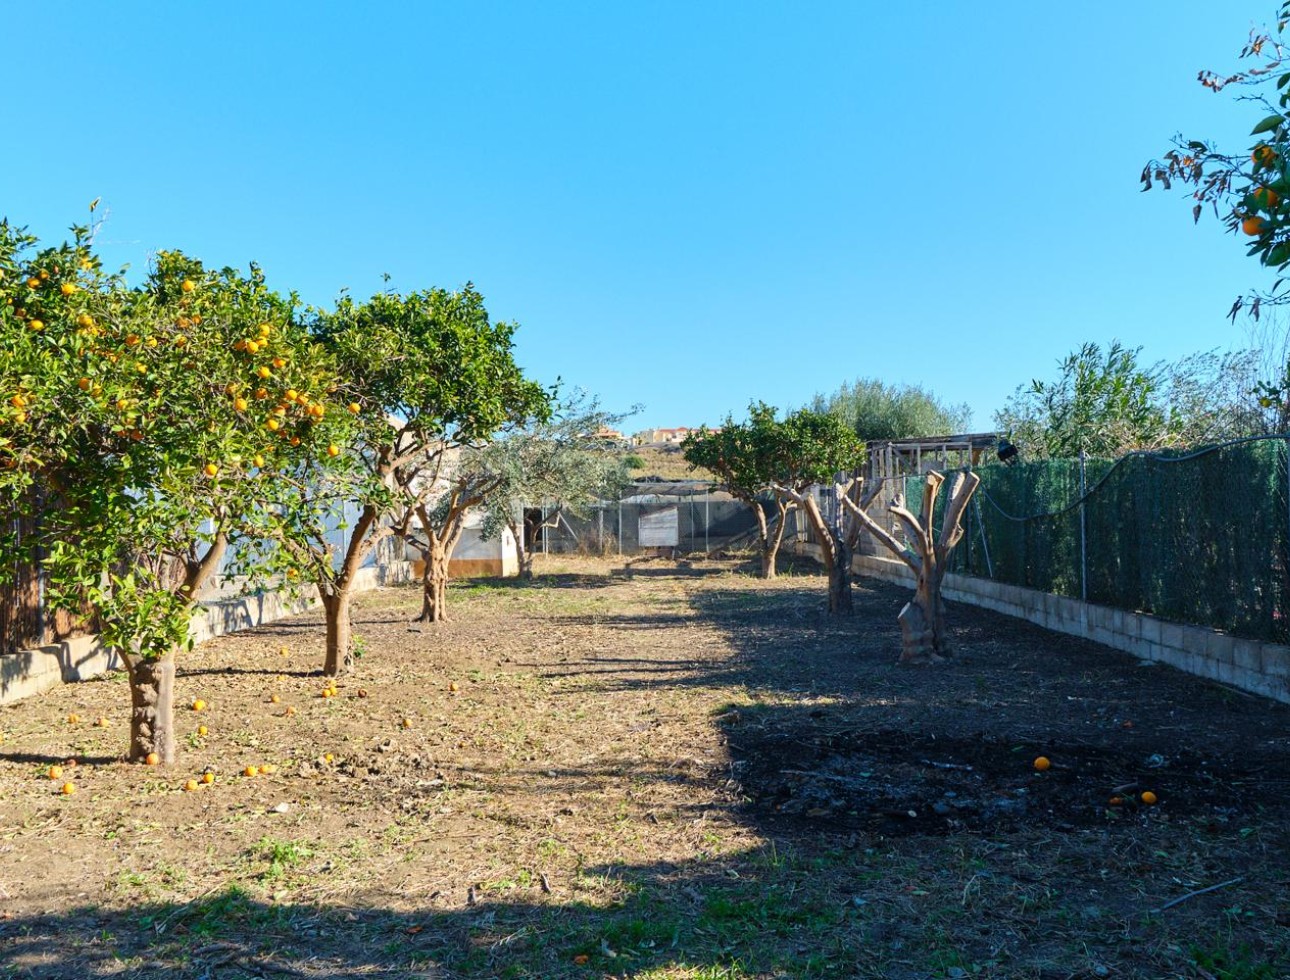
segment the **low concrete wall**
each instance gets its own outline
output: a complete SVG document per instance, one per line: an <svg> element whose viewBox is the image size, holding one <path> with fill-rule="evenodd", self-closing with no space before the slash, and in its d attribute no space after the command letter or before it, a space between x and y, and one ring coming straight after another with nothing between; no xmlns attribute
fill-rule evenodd
<svg viewBox="0 0 1290 980"><path fill-rule="evenodd" d="M1107 607L980 578L948 574L942 590L946 598L986 608L1023 619L1049 629L1091 640L1148 661L1158 662L1259 695L1290 704L1290 647L1230 636L1212 629L1169 622L1144 614ZM856 574L914 587L913 574L897 559L862 555L853 558L852 567ZM796 553L819 558L819 546L800 542L788 546Z"/></svg>
<svg viewBox="0 0 1290 980"><path fill-rule="evenodd" d="M86 679L123 666L114 650L102 645L97 636L82 636L59 643L0 656L0 705L46 691L61 684Z"/></svg>
<svg viewBox="0 0 1290 980"><path fill-rule="evenodd" d="M114 649L102 645L97 636L84 636L60 643L0 656L0 705L49 690L57 685L87 679L124 666ZM294 599L281 592L271 591L240 596L235 583L199 600L199 610L195 611L190 630L194 642L201 642L223 634L254 627L303 612L318 604L317 589L310 586ZM362 569L355 579L355 591L366 591L381 586L399 584L410 580L410 562L399 562Z"/></svg>

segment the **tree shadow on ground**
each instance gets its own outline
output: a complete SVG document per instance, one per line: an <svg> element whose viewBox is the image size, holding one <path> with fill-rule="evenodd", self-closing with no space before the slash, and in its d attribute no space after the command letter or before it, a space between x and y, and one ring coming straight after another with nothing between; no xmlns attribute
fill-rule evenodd
<svg viewBox="0 0 1290 980"><path fill-rule="evenodd" d="M851 888L841 892L816 886L822 861L769 845L709 861L586 868L572 881L550 881L539 873L490 889L463 884L458 895L434 895L420 909L290 901L291 878L231 885L188 902L142 901L127 908L84 906L62 913L0 918L0 954L7 976L64 980L74 977L190 978L391 976L408 978L650 976L832 975L913 978L913 970L882 968L858 940L873 929L875 917ZM865 864L863 853L836 851L827 860L843 865Z"/></svg>
<svg viewBox="0 0 1290 980"><path fill-rule="evenodd" d="M583 684L562 684L552 698L579 698L589 687L625 689L647 699L701 686L730 700L712 715L713 745L723 742L728 757L691 768L625 761L641 785L665 780L701 789L667 813L638 815L692 828L707 850L700 859L581 867L562 880L547 880L537 866L502 881L462 880L451 894L401 895L393 887L334 903L306 897L327 892L327 862L276 869L251 856L235 884L185 903L110 897L107 905L0 919L0 966L12 976L233 978L278 976L743 978L761 976L921 978L982 977L1042 980L1205 975L1269 979L1287 975L1279 889L1290 863L1284 844L1286 712L1164 668L1143 669L1126 656L972 607L954 606L949 621L961 658L937 669L901 667L896 617L907 590L864 582L856 591L856 616L838 620L821 614L822 583L817 579L772 587L699 590L680 614L665 606L674 643L631 661L615 656L533 666L554 675L597 673ZM536 763L518 768L460 767L453 780L511 799L592 793L602 779L624 775L608 762L549 770ZM403 782L388 779L394 760L361 787L365 803L422 805L442 790L408 761ZM633 629L645 644L658 617L554 615L552 625ZM1232 877L1235 867L1247 878L1229 892L1200 896L1164 914L1151 911L1196 882ZM731 828L764 844L723 848ZM1159 807L1147 807L1135 797L1148 785L1159 789ZM1122 782L1133 801L1112 807L1108 797ZM1045 774L1032 767L1039 753L1053 760Z"/></svg>

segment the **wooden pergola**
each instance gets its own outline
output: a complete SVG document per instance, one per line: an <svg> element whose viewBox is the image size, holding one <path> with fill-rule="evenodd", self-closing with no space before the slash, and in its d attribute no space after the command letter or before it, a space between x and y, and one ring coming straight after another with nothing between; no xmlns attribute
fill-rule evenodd
<svg viewBox="0 0 1290 980"><path fill-rule="evenodd" d="M965 467L974 467L993 458L999 444L999 434L991 432L892 440L868 441L868 476L872 479L887 479L900 476L923 474L931 469L947 472Z"/></svg>

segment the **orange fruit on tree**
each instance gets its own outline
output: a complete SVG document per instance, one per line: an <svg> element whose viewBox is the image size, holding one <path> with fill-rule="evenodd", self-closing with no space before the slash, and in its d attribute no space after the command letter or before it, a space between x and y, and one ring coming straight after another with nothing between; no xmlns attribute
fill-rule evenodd
<svg viewBox="0 0 1290 980"><path fill-rule="evenodd" d="M1276 207L1279 202L1280 198L1278 193L1270 188L1266 187L1259 187L1254 191L1252 195L1257 204L1262 207L1270 209Z"/></svg>
<svg viewBox="0 0 1290 980"><path fill-rule="evenodd" d="M1046 771L1051 767L1051 761L1046 757L1040 756L1035 759L1033 765L1036 770L1041 772Z"/></svg>
<svg viewBox="0 0 1290 980"><path fill-rule="evenodd" d="M262 365L257 369L256 373L260 378L265 379L272 377L272 370L267 366Z"/></svg>
<svg viewBox="0 0 1290 980"><path fill-rule="evenodd" d="M1251 155L1253 163L1257 166L1270 166L1275 162L1277 154L1273 148L1265 144L1259 144L1254 150Z"/></svg>
<svg viewBox="0 0 1290 980"><path fill-rule="evenodd" d="M264 464L264 457L260 454L256 453L252 459L253 465L257 468L263 468Z"/></svg>
<svg viewBox="0 0 1290 980"><path fill-rule="evenodd" d="M1158 799L1155 793L1151 791L1144 791L1139 798L1142 803L1149 806L1154 805Z"/></svg>
<svg viewBox="0 0 1290 980"><path fill-rule="evenodd" d="M82 313L77 318L77 325L83 329L88 329L94 326L94 319L88 314Z"/></svg>
<svg viewBox="0 0 1290 980"><path fill-rule="evenodd" d="M245 398L237 397L234 401L234 409L240 412L246 410L249 404Z"/></svg>
<svg viewBox="0 0 1290 980"><path fill-rule="evenodd" d="M265 423L266 428L271 431L277 431L280 427L280 423L276 418L270 417Z"/></svg>
<svg viewBox="0 0 1290 980"><path fill-rule="evenodd" d="M151 766L159 765L161 760L159 754L155 752L149 752L145 758L145 764Z"/></svg>
<svg viewBox="0 0 1290 980"><path fill-rule="evenodd" d="M77 292L77 286L72 283L63 283L60 287L60 292L65 296L70 296Z"/></svg>
<svg viewBox="0 0 1290 980"><path fill-rule="evenodd" d="M256 399L261 400L266 399L269 393L266 388L260 387L255 390L254 395Z"/></svg>
<svg viewBox="0 0 1290 980"><path fill-rule="evenodd" d="M258 352L260 345L256 340L247 340L245 343L245 349L247 353L254 354Z"/></svg>
<svg viewBox="0 0 1290 980"><path fill-rule="evenodd" d="M261 323L258 328L258 333L260 337L265 338L269 337L271 333L271 326L267 323Z"/></svg>
<svg viewBox="0 0 1290 980"><path fill-rule="evenodd" d="M34 289L40 287L40 279L35 277L31 277L26 280L26 285L30 288Z"/></svg>
<svg viewBox="0 0 1290 980"><path fill-rule="evenodd" d="M36 319L29 320L29 328L33 331L41 331L44 327L43 321Z"/></svg>
<svg viewBox="0 0 1290 980"><path fill-rule="evenodd" d="M327 454L332 457L336 457L340 454L340 450L338 446L334 444L330 444L327 448Z"/></svg>
<svg viewBox="0 0 1290 980"><path fill-rule="evenodd" d="M1244 218L1241 223L1242 230L1246 235L1255 236L1262 234L1266 227L1266 222L1261 216L1252 215Z"/></svg>
<svg viewBox="0 0 1290 980"><path fill-rule="evenodd" d="M205 474L209 477L215 477L219 471L218 465L214 463L209 463L205 465L204 470ZM199 708L194 710L200 710Z"/></svg>
<svg viewBox="0 0 1290 980"><path fill-rule="evenodd" d="M82 391L90 389L91 384L90 379L83 377L78 380L77 385Z"/></svg>
<svg viewBox="0 0 1290 980"><path fill-rule="evenodd" d="M288 389L286 392L284 397L287 402L296 402L299 398L299 393L294 389Z"/></svg>
<svg viewBox="0 0 1290 980"><path fill-rule="evenodd" d="M271 362L274 367L280 369L286 366L286 362L285 358L279 357L275 357Z"/></svg>
<svg viewBox="0 0 1290 980"><path fill-rule="evenodd" d="M142 341L138 334L131 333L126 336L125 340L126 346L136 346Z"/></svg>
<svg viewBox="0 0 1290 980"><path fill-rule="evenodd" d="M185 335L181 334L175 337L173 342L176 347L182 347L186 345L187 339Z"/></svg>
<svg viewBox="0 0 1290 980"><path fill-rule="evenodd" d="M196 287L194 282L190 279L186 279L181 282L180 288L183 293L191 293Z"/></svg>
<svg viewBox="0 0 1290 980"><path fill-rule="evenodd" d="M349 411L353 414L358 414L361 410L361 406L356 402L351 402L347 407Z"/></svg>

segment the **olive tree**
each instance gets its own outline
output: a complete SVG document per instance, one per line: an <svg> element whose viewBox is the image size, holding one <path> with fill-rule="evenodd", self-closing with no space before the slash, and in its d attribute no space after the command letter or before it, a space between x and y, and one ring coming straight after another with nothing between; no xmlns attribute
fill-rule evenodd
<svg viewBox="0 0 1290 980"><path fill-rule="evenodd" d="M528 550L523 516L525 507L543 503L553 503L557 515L567 511L578 515L593 501L617 498L630 483L626 460L598 434L618 426L627 415L609 413L601 409L597 401L578 394L555 405L550 418L528 424L466 454L463 467L485 491L481 502L484 509L483 534L487 540L508 529L517 542L521 578L532 578L532 553Z"/></svg>

